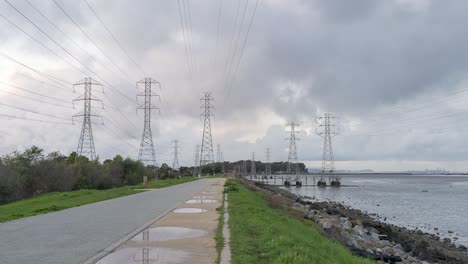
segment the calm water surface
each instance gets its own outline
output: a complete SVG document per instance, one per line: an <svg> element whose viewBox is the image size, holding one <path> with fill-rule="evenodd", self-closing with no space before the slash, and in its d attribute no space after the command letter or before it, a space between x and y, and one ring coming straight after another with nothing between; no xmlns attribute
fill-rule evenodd
<svg viewBox="0 0 468 264"><path fill-rule="evenodd" d="M427 232L450 238L458 244L468 245L468 176L464 175L457 176L431 175L381 175L349 176L342 176L342 184L355 186L353 187L332 188L302 187L292 187L284 188L296 194L313 197L321 201L335 201L371 213L377 213L381 221L411 228L419 228ZM308 184L313 184L313 176L307 176L302 176L303 185L306 177ZM454 232L450 235L449 230Z"/></svg>

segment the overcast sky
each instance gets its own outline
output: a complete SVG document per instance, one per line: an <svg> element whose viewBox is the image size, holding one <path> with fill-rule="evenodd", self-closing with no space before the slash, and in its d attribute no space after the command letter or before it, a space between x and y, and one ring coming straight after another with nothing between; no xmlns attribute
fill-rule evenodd
<svg viewBox="0 0 468 264"><path fill-rule="evenodd" d="M72 115L83 109L79 102L72 108L72 100L83 92L80 88L73 90L71 85L90 75L105 85L92 91L94 95L104 100L104 110L96 103L93 109L104 117L104 126L96 119L93 125L96 150L102 160L119 153L136 159L143 126L143 112L136 113L136 81L149 76L161 82L161 101L155 100L162 113L153 115L153 134L158 162L172 164L172 139L180 140L180 160L183 165L192 165L195 145L201 142L200 98L205 90L214 95L213 140L215 145L220 143L226 160L249 159L253 151L258 159L264 160L267 146L271 149L273 161L287 160L287 122L296 121L299 125L298 158L312 167L319 167L322 154L322 139L315 134L315 117L326 112L336 114L341 134L333 139L337 169L411 170L444 168L449 170L468 171L468 143L465 135L468 131L468 66L467 1L407 0L378 1L370 0L338 1L260 0L247 39L246 35L257 1L198 0L189 2L191 31L189 44L181 24L178 1L87 0L124 49L120 48L83 0L55 0L81 28L83 32L50 0L1 0L0 8L0 114L45 121L70 123ZM37 145L49 151L58 150L67 154L76 149L81 128L79 120L73 125L46 123L0 116L0 153L5 154ZM59 84L5 57L7 56L41 72L62 79ZM7 3L9 2L41 29L34 26ZM46 115L27 112L23 109L36 111Z"/></svg>

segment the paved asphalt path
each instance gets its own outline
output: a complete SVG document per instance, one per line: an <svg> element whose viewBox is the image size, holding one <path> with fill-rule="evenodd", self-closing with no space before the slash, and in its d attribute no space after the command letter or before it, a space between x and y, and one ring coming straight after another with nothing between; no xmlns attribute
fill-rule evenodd
<svg viewBox="0 0 468 264"><path fill-rule="evenodd" d="M193 196L215 180L203 179L191 182L160 189L68 209L60 211L17 220L0 224L0 263L5 264L40 264L44 263L51 264L77 264L82 263L133 231Z"/></svg>

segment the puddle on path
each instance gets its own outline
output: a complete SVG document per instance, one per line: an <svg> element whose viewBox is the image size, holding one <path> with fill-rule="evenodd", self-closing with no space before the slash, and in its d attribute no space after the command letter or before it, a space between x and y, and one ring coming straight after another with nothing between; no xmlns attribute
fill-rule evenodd
<svg viewBox="0 0 468 264"><path fill-rule="evenodd" d="M163 241L179 239L199 237L205 236L209 233L203 230L181 227L158 227L154 228L148 229L138 234L130 240L135 241Z"/></svg>
<svg viewBox="0 0 468 264"><path fill-rule="evenodd" d="M216 198L212 196L208 196L202 195L204 196L195 196L191 198L194 199L204 199L202 200L209 199L214 199Z"/></svg>
<svg viewBox="0 0 468 264"><path fill-rule="evenodd" d="M202 213L207 211L207 210L199 208L178 208L173 211L175 213Z"/></svg>
<svg viewBox="0 0 468 264"><path fill-rule="evenodd" d="M192 200L188 200L184 203L192 204L209 203L216 203L217 201L218 200L206 199L190 199Z"/></svg>
<svg viewBox="0 0 468 264"><path fill-rule="evenodd" d="M160 263L171 264L188 263L190 262L191 254L185 251L166 248L123 248L112 253L103 258L95 264L141 264Z"/></svg>

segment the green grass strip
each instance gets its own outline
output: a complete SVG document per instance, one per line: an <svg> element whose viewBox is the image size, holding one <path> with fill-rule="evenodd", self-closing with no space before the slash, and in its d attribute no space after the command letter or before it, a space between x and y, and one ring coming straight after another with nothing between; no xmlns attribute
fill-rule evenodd
<svg viewBox="0 0 468 264"><path fill-rule="evenodd" d="M345 247L322 236L317 229L314 223L308 220L302 221L293 218L281 209L274 209L269 206L261 193L250 191L239 183L231 181L233 185L238 188L238 191L229 192L229 223L231 235L231 241L232 263L236 264L253 263L281 263L308 264L315 263L320 264L347 263L351 264L358 263L374 263L370 260L355 256Z"/></svg>
<svg viewBox="0 0 468 264"><path fill-rule="evenodd" d="M145 187L142 185L136 185L132 186L127 186L105 190L96 190L92 189L88 190L84 189L76 191L62 192L53 192L37 196L37 197L26 199L8 204L0 205L0 223L40 214L43 214L92 203L106 200L129 195L138 193L143 191L137 190ZM197 179L188 176L187 178L175 179L168 179L157 181L152 180L148 182L147 188L162 188L174 185L189 182Z"/></svg>
<svg viewBox="0 0 468 264"><path fill-rule="evenodd" d="M153 188L163 188L179 184L193 181L198 180L198 178L188 177L182 177L184 178L166 179L157 181L153 180L149 180L146 188L150 189ZM143 189L145 188L143 184L139 184L139 185L130 186L135 189Z"/></svg>

